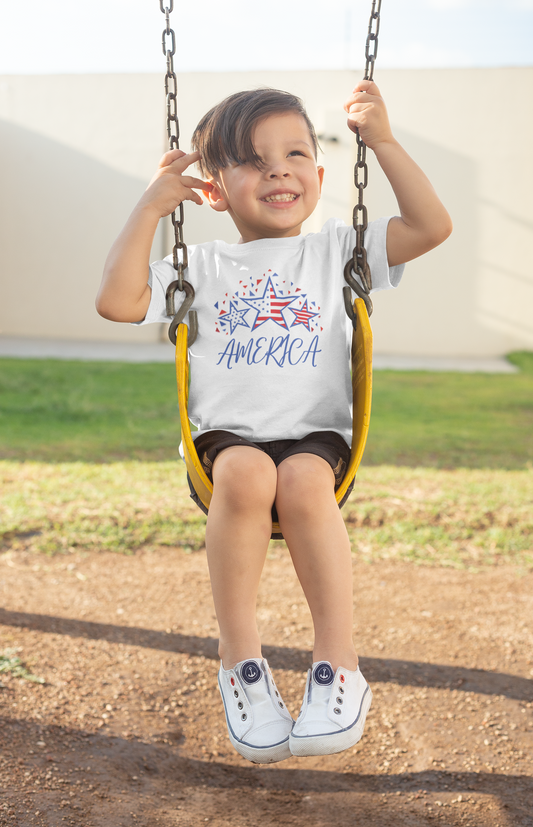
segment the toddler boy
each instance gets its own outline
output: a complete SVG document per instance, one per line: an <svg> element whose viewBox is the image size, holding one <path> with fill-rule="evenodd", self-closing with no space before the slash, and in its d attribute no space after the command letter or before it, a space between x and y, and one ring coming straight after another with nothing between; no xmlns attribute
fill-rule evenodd
<svg viewBox="0 0 533 827"><path fill-rule="evenodd" d="M193 136L194 152L169 151L109 253L97 302L99 314L114 321L144 323L169 321L165 308L165 290L175 276L170 257L149 267L149 253L158 222L186 199L202 205L201 190L214 211L229 213L241 238L235 245L217 241L189 247L186 278L195 288L200 333L191 350L190 420L198 427L194 447L214 487L206 527L207 558L220 633L219 682L231 741L242 756L263 764L290 757L334 753L353 746L361 737L372 693L359 668L353 641L352 557L348 536L335 497L350 458L351 420L351 389L349 365L351 326L342 303L343 269L355 245L354 230L337 220L329 220L320 233L301 236L302 223L312 214L320 196L324 170L317 163L317 138L300 99L279 90L261 89L229 96L202 119ZM349 127L373 150L395 193L401 215L370 223L364 237L375 290L396 287L405 263L443 242L451 231L451 220L425 175L393 137L383 100L375 83L362 80L345 103ZM301 711L295 724L286 708L262 653L256 622L256 599L274 517L279 522L312 614L315 635L313 665L308 674ZM203 179L187 174L190 166L197 163Z"/></svg>

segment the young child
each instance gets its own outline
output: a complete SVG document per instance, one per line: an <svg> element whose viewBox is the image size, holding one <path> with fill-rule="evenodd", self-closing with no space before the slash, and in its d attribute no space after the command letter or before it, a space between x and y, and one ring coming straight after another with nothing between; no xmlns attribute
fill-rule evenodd
<svg viewBox="0 0 533 827"><path fill-rule="evenodd" d="M320 196L324 170L317 163L317 138L299 98L270 88L232 95L204 116L193 135L194 152L169 151L108 255L97 303L98 312L110 321L144 323L169 321L165 308L165 289L175 276L170 257L149 267L150 250L157 224L186 199L202 205L201 190L214 211L228 211L241 238L234 244L217 241L189 247L186 278L195 288L200 333L191 350L190 420L199 428L194 440L201 461L214 486L206 530L206 548L215 607L220 630L220 686L231 741L239 753L252 762L269 763L289 757L335 753L353 746L361 737L372 694L359 669L353 638L352 558L348 536L335 497L350 457L351 421L351 387L349 369L351 327L343 306L343 269L355 245L355 232L338 220L329 220L320 233L301 236L302 222L312 214ZM400 216L370 223L364 237L375 290L398 285L403 264L443 242L452 230L450 218L424 174L392 136L383 99L375 83L362 80L345 103L349 126L374 152L397 197ZM273 514L280 525L312 614L315 636L312 667L308 674L300 715L295 724L281 698L261 648L256 622L256 599L271 532ZM188 167L197 164L204 179L188 175Z"/></svg>

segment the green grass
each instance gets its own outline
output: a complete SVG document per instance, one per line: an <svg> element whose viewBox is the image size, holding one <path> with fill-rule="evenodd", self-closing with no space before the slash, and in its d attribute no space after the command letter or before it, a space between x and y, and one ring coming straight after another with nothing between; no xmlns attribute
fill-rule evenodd
<svg viewBox="0 0 533 827"><path fill-rule="evenodd" d="M381 466L361 468L354 491L343 511L355 556L367 562L388 559L459 568L480 568L490 565L509 564L522 569L533 567L533 470L511 471L415 469ZM0 486L3 492L3 516L0 537L0 551L8 555L24 550L49 554L107 550L127 553L159 547L194 551L204 546L205 517L189 498L183 463L170 462L78 463L58 464L0 461Z"/></svg>
<svg viewBox="0 0 533 827"><path fill-rule="evenodd" d="M85 461L104 462L132 459L159 461L176 458L179 441L179 426L173 365L17 359L0 359L0 458L57 462ZM388 464L445 468L452 467L520 469L533 464L533 353L517 353L509 358L522 369L517 375L377 371L374 375L374 394L371 426L364 465Z"/></svg>
<svg viewBox="0 0 533 827"><path fill-rule="evenodd" d="M178 457L179 432L174 366L170 364L140 364L27 359L0 359L0 457L22 460L30 459L57 462L80 460L106 462L128 458L162 460Z"/></svg>
<svg viewBox="0 0 533 827"><path fill-rule="evenodd" d="M364 459L366 465L388 464L445 468L499 468L516 469L531 466L533 460L533 354L525 354L516 360L528 369L516 374L479 374L377 371L374 375L373 407L370 432Z"/></svg>
<svg viewBox="0 0 533 827"><path fill-rule="evenodd" d="M16 677L32 682L42 684L44 683L44 679L34 675L28 671L21 658L17 656L17 649L7 649L0 653L0 676L3 674L10 674ZM6 688L0 681L0 689Z"/></svg>
<svg viewBox="0 0 533 827"><path fill-rule="evenodd" d="M0 485L3 493L0 551L8 555L21 550L51 554L104 549L132 554L136 549L166 546L190 551L203 547L205 518L188 497L184 465L177 460L179 435L173 365L4 359L0 363ZM533 354L522 353L511 356L522 372L511 375L376 371L372 424L365 464L360 470L353 494L343 511L355 554L362 560L392 559L462 568L476 568L504 563L524 568L533 565Z"/></svg>

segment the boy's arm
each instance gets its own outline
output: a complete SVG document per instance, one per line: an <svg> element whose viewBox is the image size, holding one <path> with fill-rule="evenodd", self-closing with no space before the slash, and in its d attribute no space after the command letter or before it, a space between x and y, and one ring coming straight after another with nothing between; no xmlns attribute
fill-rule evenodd
<svg viewBox="0 0 533 827"><path fill-rule="evenodd" d="M427 177L392 135L384 102L375 82L362 80L357 86L343 108L349 113L348 124L351 130L359 132L366 145L373 150L395 193L400 211L400 217L395 217L389 222L387 234L387 254L390 265L401 264L417 257L442 243L452 232L451 218L438 197Z"/></svg>
<svg viewBox="0 0 533 827"><path fill-rule="evenodd" d="M102 282L96 300L96 307L99 314L110 320L120 322L136 322L144 319L150 302L151 291L147 283L148 277L150 252L159 219L173 212L182 201L191 200L201 205L202 198L193 188L209 191L210 185L206 182L182 173L200 158L198 153L187 154L180 150L172 150L164 155L156 173L109 252L104 268Z"/></svg>

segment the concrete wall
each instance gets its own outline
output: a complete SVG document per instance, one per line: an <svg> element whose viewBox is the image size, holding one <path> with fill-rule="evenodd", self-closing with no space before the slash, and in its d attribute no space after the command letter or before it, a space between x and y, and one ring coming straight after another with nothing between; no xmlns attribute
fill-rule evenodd
<svg viewBox="0 0 533 827"><path fill-rule="evenodd" d="M407 266L401 289L376 296L373 323L377 353L490 356L521 348L533 348L533 205L528 193L533 179L530 147L533 134L533 68L518 69L378 71L376 76L387 103L395 134L428 174L453 217L456 231L443 246ZM0 77L0 276L1 282L0 335L153 342L162 335L157 326L138 329L105 321L95 313L94 300L107 250L144 188L166 146L163 79L158 75ZM235 90L268 84L301 94L323 140L326 180L322 199L305 231L317 230L333 214L350 222L354 194L352 171L355 153L353 137L346 127L342 102L359 77L351 71L185 74L179 77L182 147L188 148L190 133L203 113L214 103ZM187 205L185 235L189 244L216 237L236 240L232 221L203 206ZM398 212L388 184L372 156L367 200L370 217ZM169 253L171 246L170 228L162 226L154 242L153 258Z"/></svg>

